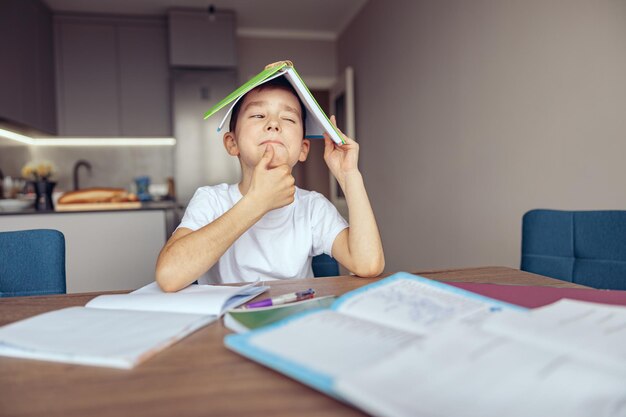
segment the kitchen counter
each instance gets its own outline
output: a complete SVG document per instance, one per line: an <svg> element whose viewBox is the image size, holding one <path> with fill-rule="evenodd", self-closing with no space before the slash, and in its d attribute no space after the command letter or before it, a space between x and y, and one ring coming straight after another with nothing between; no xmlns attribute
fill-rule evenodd
<svg viewBox="0 0 626 417"><path fill-rule="evenodd" d="M9 211L4 211L0 210L0 216L7 215L30 215L53 214L71 214L93 212L112 212L154 210L177 210L175 209L183 210L182 206L172 201L151 201L142 203L140 208L117 209L95 210L64 211L38 211L31 207L23 210Z"/></svg>
<svg viewBox="0 0 626 417"><path fill-rule="evenodd" d="M66 281L68 293L136 289L154 280L154 270L157 257L164 244L179 223L180 210L178 205L170 201L144 203L141 208L118 210L67 211L63 212L26 210L19 212L5 212L0 214L0 231L9 231L35 229L53 229L61 231L65 235L66 251Z"/></svg>

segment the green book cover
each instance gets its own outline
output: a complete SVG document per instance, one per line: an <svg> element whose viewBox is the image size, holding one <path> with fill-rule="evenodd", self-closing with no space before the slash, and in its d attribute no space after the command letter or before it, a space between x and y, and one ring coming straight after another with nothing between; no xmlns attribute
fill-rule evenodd
<svg viewBox="0 0 626 417"><path fill-rule="evenodd" d="M238 333L241 333L273 323L301 312L316 309L328 308L336 300L336 296L325 296L302 301L273 306L247 309L243 308L239 308L228 311L224 317L224 325L228 328Z"/></svg>
<svg viewBox="0 0 626 417"><path fill-rule="evenodd" d="M286 66L287 66L287 63L281 63L281 64L273 66L261 72L249 80L227 96L214 106L207 111L204 116L204 119L206 119L214 114L230 103L238 99L257 86L271 79L270 77Z"/></svg>
<svg viewBox="0 0 626 417"><path fill-rule="evenodd" d="M227 106L230 106L227 111L218 127L218 132L220 132L225 124L235 104L247 93L256 87L270 80L284 75L293 87L303 103L307 114L306 121L306 138L311 139L322 139L325 131L334 142L340 145L346 143L338 129L333 126L328 117L321 108L302 79L289 61L280 61L282 62L270 66L249 80L208 110L204 116L205 120Z"/></svg>

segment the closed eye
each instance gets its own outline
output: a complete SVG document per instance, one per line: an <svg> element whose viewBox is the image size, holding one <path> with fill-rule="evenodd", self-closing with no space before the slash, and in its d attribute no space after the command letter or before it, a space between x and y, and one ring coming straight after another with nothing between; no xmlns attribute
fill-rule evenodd
<svg viewBox="0 0 626 417"><path fill-rule="evenodd" d="M249 117L251 118L264 118L264 115L262 114L254 114Z"/></svg>
<svg viewBox="0 0 626 417"><path fill-rule="evenodd" d="M287 118L283 118L283 120L285 120L295 124L297 122L293 119Z"/></svg>

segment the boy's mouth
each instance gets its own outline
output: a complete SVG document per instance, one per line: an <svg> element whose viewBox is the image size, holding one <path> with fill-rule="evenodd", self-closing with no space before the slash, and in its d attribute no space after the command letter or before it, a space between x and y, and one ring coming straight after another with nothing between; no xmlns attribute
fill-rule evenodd
<svg viewBox="0 0 626 417"><path fill-rule="evenodd" d="M259 144L262 146L269 144L275 144L283 146L285 145L280 141L275 139L270 139L262 142Z"/></svg>

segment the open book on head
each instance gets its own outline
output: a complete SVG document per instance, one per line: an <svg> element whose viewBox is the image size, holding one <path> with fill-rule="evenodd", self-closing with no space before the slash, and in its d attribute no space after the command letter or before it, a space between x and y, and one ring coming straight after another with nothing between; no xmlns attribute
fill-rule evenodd
<svg viewBox="0 0 626 417"><path fill-rule="evenodd" d="M102 295L95 298L83 307L70 307L42 314L0 327L0 355L5 356L120 368L131 368L205 325L214 321L225 311L243 303L268 289L253 283L242 287L202 285L192 285L176 293L163 293L155 282L128 294Z"/></svg>
<svg viewBox="0 0 626 417"><path fill-rule="evenodd" d="M218 133L222 130L236 103L248 92L262 84L278 77L284 76L294 88L304 105L306 113L305 137L309 139L319 139L323 138L323 132L326 132L334 142L340 145L346 143L338 129L334 127L309 90L295 69L291 61L280 61L268 65L263 71L252 78L206 112L204 116L205 119L211 116L229 104L230 106L227 111L218 127Z"/></svg>
<svg viewBox="0 0 626 417"><path fill-rule="evenodd" d="M343 295L328 309L304 313L246 333L226 336L225 344L229 349L375 415L386 416L503 416L621 416L626 410L625 373L582 358L537 344L530 330L514 336L487 327L487 323L498 318L531 314L529 310L407 273L399 273Z"/></svg>

